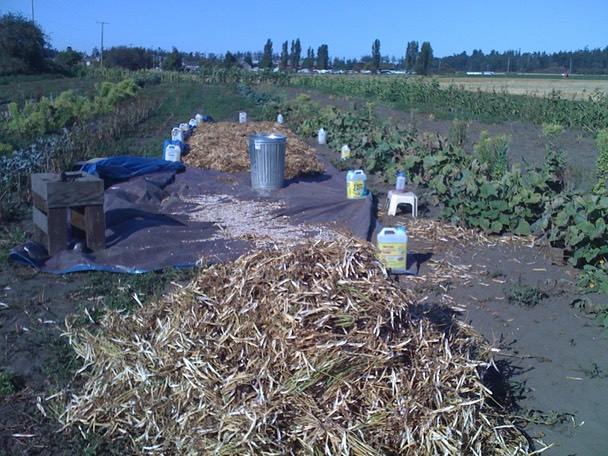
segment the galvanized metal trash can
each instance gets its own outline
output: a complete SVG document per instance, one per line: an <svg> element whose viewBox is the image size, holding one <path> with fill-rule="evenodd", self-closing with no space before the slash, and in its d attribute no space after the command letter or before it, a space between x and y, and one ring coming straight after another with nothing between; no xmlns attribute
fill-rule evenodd
<svg viewBox="0 0 608 456"><path fill-rule="evenodd" d="M270 133L272 134L257 134L249 136L249 147L251 167L251 180L252 188L257 189L265 189L269 190L283 188L284 182L286 142L287 136L282 134Z"/></svg>

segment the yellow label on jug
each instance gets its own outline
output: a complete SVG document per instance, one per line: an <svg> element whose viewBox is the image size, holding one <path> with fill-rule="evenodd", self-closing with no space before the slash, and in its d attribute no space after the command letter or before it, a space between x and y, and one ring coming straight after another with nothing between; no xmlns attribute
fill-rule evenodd
<svg viewBox="0 0 608 456"><path fill-rule="evenodd" d="M378 243L377 247L378 249L378 258L386 268L395 271L405 271L407 264L407 243Z"/></svg>
<svg viewBox="0 0 608 456"><path fill-rule="evenodd" d="M366 189L366 184L364 180L360 180L356 181L347 181L347 198L352 199L364 198L367 194Z"/></svg>

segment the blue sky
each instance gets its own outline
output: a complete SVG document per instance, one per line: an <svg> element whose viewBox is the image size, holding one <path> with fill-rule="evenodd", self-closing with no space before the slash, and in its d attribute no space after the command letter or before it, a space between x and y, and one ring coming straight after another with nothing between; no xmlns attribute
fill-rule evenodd
<svg viewBox="0 0 608 456"><path fill-rule="evenodd" d="M605 0L502 0L375 0L310 0L306 1L234 0L195 1L141 0L79 0L0 0L0 14L17 13L31 19L33 6L35 20L47 35L52 48L64 50L69 46L78 51L89 53L101 44L101 22L107 22L104 26L104 48L125 45L170 51L174 47L181 51L223 54L227 51L262 51L267 39L272 39L274 51L279 53L283 42L301 39L303 57L309 46L316 50L322 44L328 44L330 57L358 58L370 54L374 39L380 39L382 56L402 58L409 41L430 42L435 56L443 57L479 49L483 52L517 50L524 52L544 51L548 53L608 47L608 5Z"/></svg>

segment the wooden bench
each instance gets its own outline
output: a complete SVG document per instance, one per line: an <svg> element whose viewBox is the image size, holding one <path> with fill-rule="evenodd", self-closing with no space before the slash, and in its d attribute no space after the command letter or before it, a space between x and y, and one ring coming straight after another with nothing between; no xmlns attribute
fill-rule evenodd
<svg viewBox="0 0 608 456"><path fill-rule="evenodd" d="M33 203L34 240L45 246L50 256L68 248L70 230L72 239L84 239L88 248L93 251L104 249L105 243L104 183L102 179L83 172L65 172L60 174L50 173L36 173L31 176Z"/></svg>

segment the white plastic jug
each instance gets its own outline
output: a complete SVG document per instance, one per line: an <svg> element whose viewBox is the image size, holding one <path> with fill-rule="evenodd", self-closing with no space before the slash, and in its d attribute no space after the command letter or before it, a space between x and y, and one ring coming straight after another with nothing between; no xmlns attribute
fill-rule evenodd
<svg viewBox="0 0 608 456"><path fill-rule="evenodd" d="M324 129L322 128L320 128L318 132L318 144L322 145L325 144L326 144L326 133Z"/></svg>
<svg viewBox="0 0 608 456"><path fill-rule="evenodd" d="M194 118L193 118L189 120L189 124L190 128L194 128L197 127L198 123L198 121Z"/></svg>
<svg viewBox="0 0 608 456"><path fill-rule="evenodd" d="M169 144L165 147L164 156L164 160L168 161L177 162L181 161L181 149L180 145L173 144Z"/></svg>
<svg viewBox="0 0 608 456"><path fill-rule="evenodd" d="M407 272L407 233L405 227L386 227L381 230L377 237L377 242L378 258L387 269L394 274L402 274Z"/></svg>
<svg viewBox="0 0 608 456"><path fill-rule="evenodd" d="M198 112L195 116L195 119L197 123L197 126L203 123L203 116L199 113Z"/></svg>
<svg viewBox="0 0 608 456"><path fill-rule="evenodd" d="M176 127L172 129L171 134L171 140L174 141L182 141L183 143L183 130L177 127Z"/></svg>
<svg viewBox="0 0 608 456"><path fill-rule="evenodd" d="M283 124L284 120L283 116L281 115L283 114L278 114L277 119L277 123L282 124Z"/></svg>
<svg viewBox="0 0 608 456"><path fill-rule="evenodd" d="M190 127L188 123L180 123L180 124L179 128L183 131L189 131L190 129Z"/></svg>
<svg viewBox="0 0 608 456"><path fill-rule="evenodd" d="M347 189L347 199L359 199L367 197L368 192L367 187L367 178L363 170L349 170L346 177Z"/></svg>
<svg viewBox="0 0 608 456"><path fill-rule="evenodd" d="M246 112L240 112L239 115L239 123L246 123L247 121L247 116Z"/></svg>
<svg viewBox="0 0 608 456"><path fill-rule="evenodd" d="M341 148L341 160L344 161L345 161L350 158L351 154L351 150L349 146L346 144L344 144Z"/></svg>
<svg viewBox="0 0 608 456"><path fill-rule="evenodd" d="M406 178L405 177L403 173L404 172L399 171L397 175L396 182L396 192L403 193L405 189Z"/></svg>

